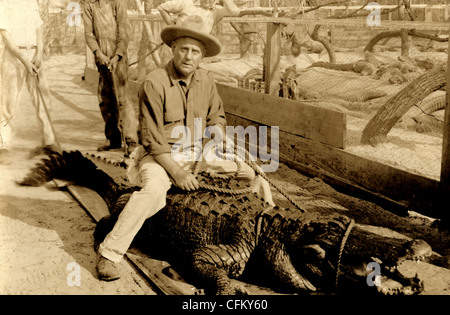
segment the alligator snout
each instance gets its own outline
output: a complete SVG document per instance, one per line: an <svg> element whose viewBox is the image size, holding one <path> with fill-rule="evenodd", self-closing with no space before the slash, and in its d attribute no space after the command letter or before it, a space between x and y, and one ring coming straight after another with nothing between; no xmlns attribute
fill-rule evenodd
<svg viewBox="0 0 450 315"><path fill-rule="evenodd" d="M432 255L432 249L430 245L428 243L421 239L415 239L405 243L403 256L400 257L401 260L420 260Z"/></svg>
<svg viewBox="0 0 450 315"><path fill-rule="evenodd" d="M407 260L411 260L415 261L422 260L432 255L432 248L428 243L421 239L415 239L405 243L403 246L396 264L391 266L387 265L383 266L383 270L379 276L377 286L377 291L382 294L387 295L410 295L420 293L423 289L423 283L417 276L411 277L405 276L399 269L400 265Z"/></svg>

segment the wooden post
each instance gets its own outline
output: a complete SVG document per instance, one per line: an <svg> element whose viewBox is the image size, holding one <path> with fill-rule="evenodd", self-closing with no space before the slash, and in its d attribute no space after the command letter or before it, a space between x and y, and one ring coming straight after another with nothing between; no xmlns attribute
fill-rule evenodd
<svg viewBox="0 0 450 315"><path fill-rule="evenodd" d="M401 28L401 56L405 57L409 57L409 40L408 29ZM404 9L403 5L399 7L399 20L406 20L405 18L406 12L405 7ZM400 4L400 0L399 1L398 3Z"/></svg>
<svg viewBox="0 0 450 315"><path fill-rule="evenodd" d="M450 219L450 212L444 207L449 204L448 200L450 199L449 195L450 193L450 109L448 105L450 102L450 57L449 55L447 66L447 84L446 88L447 94L447 105L445 108L444 122L443 145L442 151L441 172L440 183L441 187L442 205L442 211L447 211L447 215L444 216ZM450 48L450 41L449 43L449 50Z"/></svg>
<svg viewBox="0 0 450 315"><path fill-rule="evenodd" d="M279 85L280 79L280 65L281 43L281 24L277 23L267 23L267 38L264 53L264 75L265 93L270 95L278 96L280 87Z"/></svg>

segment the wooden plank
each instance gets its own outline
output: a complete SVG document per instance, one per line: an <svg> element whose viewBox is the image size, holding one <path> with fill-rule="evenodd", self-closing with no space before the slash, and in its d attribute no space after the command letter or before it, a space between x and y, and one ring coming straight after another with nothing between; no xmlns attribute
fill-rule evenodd
<svg viewBox="0 0 450 315"><path fill-rule="evenodd" d="M266 42L264 52L264 67L263 75L265 87L265 93L275 96L278 96L280 87L279 85L280 79L280 71L281 49L281 25L274 23L268 23L267 26L266 38Z"/></svg>
<svg viewBox="0 0 450 315"><path fill-rule="evenodd" d="M265 94L237 88L221 84L217 84L219 93L223 101L226 113L242 117L267 126L279 126L280 130L339 148L345 148L346 136L346 115L343 113L302 103L302 102L281 98Z"/></svg>
<svg viewBox="0 0 450 315"><path fill-rule="evenodd" d="M147 280L153 284L160 292L158 293L165 295L198 295L202 294L202 291L184 281L171 267L168 262L154 259L136 249L131 249L126 253L126 257L143 273ZM167 269L179 279L173 279L167 275Z"/></svg>
<svg viewBox="0 0 450 315"><path fill-rule="evenodd" d="M414 21L397 21L383 20L380 26L368 26L366 19L338 19L316 18L300 18L278 17L254 17L246 16L245 18L239 17L226 17L221 20L221 23L240 22L244 21L250 23L274 23L292 25L304 25L312 27L316 25L331 26L344 26L358 28L370 28L374 30L398 29L403 28L422 30L432 30L436 31L439 30L448 31L448 22L436 22ZM132 21L143 21L162 22L160 15L154 15L130 14L129 19Z"/></svg>
<svg viewBox="0 0 450 315"><path fill-rule="evenodd" d="M315 19L311 18L299 18L277 17L246 17L245 21L249 23L275 23L291 25L305 25L311 27L316 25L320 25L329 27L334 26L339 26L354 27L355 29L370 28L374 30L399 29L404 28L422 30L420 31L429 30L436 30L448 31L448 22L433 22L411 21L393 21L383 20L380 26L368 26L366 19L333 19L319 18ZM242 18L234 17L226 17L222 19L222 23L237 22L242 22Z"/></svg>
<svg viewBox="0 0 450 315"><path fill-rule="evenodd" d="M449 198L450 200L450 149L450 106L447 105L445 108L444 120L443 141L442 153L441 166L441 173L440 177L441 183L440 190L442 195L448 197L442 203L442 211L446 211L446 218L450 220L450 213L448 210L448 206L450 203ZM447 83L446 90L447 104L450 104L450 57L449 55L447 66L447 77L446 75ZM450 41L449 43L449 49L450 47Z"/></svg>
<svg viewBox="0 0 450 315"><path fill-rule="evenodd" d="M72 195L95 221L98 222L102 218L107 215L109 215L109 211L108 207L106 203L98 193L86 187L75 185L71 185L66 188Z"/></svg>
<svg viewBox="0 0 450 315"><path fill-rule="evenodd" d="M445 108L444 120L443 143L442 155L441 180L442 184L445 185L450 186L450 109L448 105ZM446 77L447 81L446 90L447 104L450 104L450 54L448 57L447 69L447 73ZM450 41L449 43L449 50L450 48Z"/></svg>

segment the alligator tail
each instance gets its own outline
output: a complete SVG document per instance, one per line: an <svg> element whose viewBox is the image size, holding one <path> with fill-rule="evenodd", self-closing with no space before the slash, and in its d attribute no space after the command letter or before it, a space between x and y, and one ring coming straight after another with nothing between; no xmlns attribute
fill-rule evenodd
<svg viewBox="0 0 450 315"><path fill-rule="evenodd" d="M95 191L106 201L109 206L112 206L120 195L133 189L130 185L125 185L120 181L116 177L112 176L102 169L100 162L96 159L92 160L78 151L67 152L65 151L61 154L53 154L44 159L33 168L30 171L23 179L16 183L23 186L40 186L54 179L60 179L70 181L77 185L83 186L91 189ZM112 166L119 171L124 171L120 166Z"/></svg>
<svg viewBox="0 0 450 315"><path fill-rule="evenodd" d="M75 167L81 165L84 158L78 150L73 152L63 152L62 154L54 153L43 159L42 159L40 163L36 164L23 179L16 183L23 186L40 186L54 179L60 179L74 181L79 180L76 175L80 176L81 172L74 171L84 167Z"/></svg>

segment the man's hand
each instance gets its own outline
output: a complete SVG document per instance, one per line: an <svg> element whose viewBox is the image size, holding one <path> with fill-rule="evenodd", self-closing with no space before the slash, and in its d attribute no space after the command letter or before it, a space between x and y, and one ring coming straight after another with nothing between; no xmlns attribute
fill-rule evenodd
<svg viewBox="0 0 450 315"><path fill-rule="evenodd" d="M176 186L184 190L189 191L197 190L199 187L199 183L195 176L190 172L181 169L173 175L174 183Z"/></svg>
<svg viewBox="0 0 450 315"><path fill-rule="evenodd" d="M41 69L40 68L42 64L42 52L37 51L33 58L31 62L37 69Z"/></svg>
<svg viewBox="0 0 450 315"><path fill-rule="evenodd" d="M95 54L95 55L97 59L99 64L105 66L109 66L110 59L99 50L97 50Z"/></svg>
<svg viewBox="0 0 450 315"><path fill-rule="evenodd" d="M38 68L31 62L27 60L26 59L23 63L26 69L28 74L33 77L35 77L38 73Z"/></svg>
<svg viewBox="0 0 450 315"><path fill-rule="evenodd" d="M109 71L115 71L115 70L117 67L119 59L119 57L120 56L116 55L110 60L108 68L111 70Z"/></svg>
<svg viewBox="0 0 450 315"><path fill-rule="evenodd" d="M198 181L194 175L190 172L183 169L177 162L172 159L171 153L163 153L158 155L154 155L155 160L163 167L173 180L174 184L181 189L189 191L199 189L200 185Z"/></svg>

